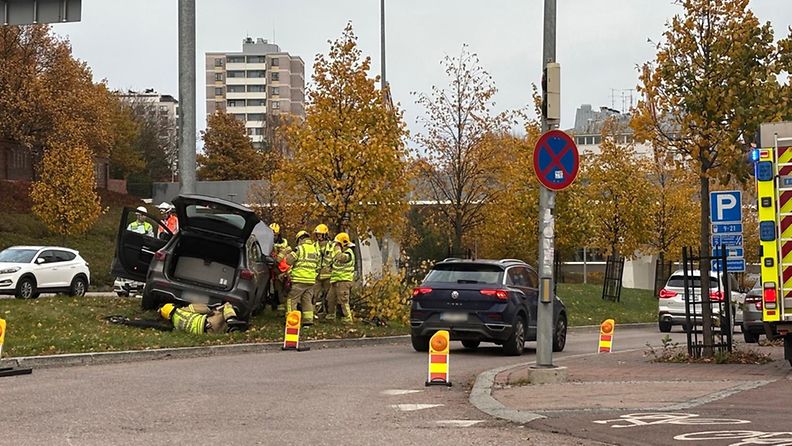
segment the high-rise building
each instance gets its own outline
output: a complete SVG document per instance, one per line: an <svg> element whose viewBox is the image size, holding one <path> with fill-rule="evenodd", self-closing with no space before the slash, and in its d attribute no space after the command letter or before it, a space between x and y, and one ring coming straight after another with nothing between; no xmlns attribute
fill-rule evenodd
<svg viewBox="0 0 792 446"><path fill-rule="evenodd" d="M305 90L304 63L301 58L282 51L279 46L261 38L254 40L250 37L243 39L242 52L216 52L206 53L206 107L207 117L219 110L229 113L244 123L249 137L257 148L263 147L265 141L268 123L272 124L280 114L288 114L302 119L305 115Z"/></svg>

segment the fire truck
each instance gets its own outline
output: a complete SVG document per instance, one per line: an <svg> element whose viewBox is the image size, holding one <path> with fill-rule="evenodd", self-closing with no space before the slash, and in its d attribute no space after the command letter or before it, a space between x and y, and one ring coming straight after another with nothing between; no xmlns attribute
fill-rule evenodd
<svg viewBox="0 0 792 446"><path fill-rule="evenodd" d="M784 339L784 357L792 364L792 122L761 124L759 139L760 145L752 151L755 171L759 226L761 269L762 301L762 317L766 334L776 333Z"/></svg>

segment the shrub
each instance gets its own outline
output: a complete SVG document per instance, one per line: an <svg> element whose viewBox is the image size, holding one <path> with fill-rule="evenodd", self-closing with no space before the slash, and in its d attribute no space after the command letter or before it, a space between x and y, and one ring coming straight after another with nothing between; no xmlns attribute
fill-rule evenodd
<svg viewBox="0 0 792 446"><path fill-rule="evenodd" d="M414 283L406 279L406 272L403 268L396 272L385 269L379 278L368 276L365 285L358 285L352 289L351 304L353 312L360 317L387 324L388 322L393 321L405 324L409 322L409 301Z"/></svg>

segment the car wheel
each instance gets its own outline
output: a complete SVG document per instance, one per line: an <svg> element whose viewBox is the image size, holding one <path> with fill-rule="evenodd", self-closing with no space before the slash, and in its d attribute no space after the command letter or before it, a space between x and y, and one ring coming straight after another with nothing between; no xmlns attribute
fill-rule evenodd
<svg viewBox="0 0 792 446"><path fill-rule="evenodd" d="M125 292L118 292L116 293L118 297L128 297L129 295L129 293Z"/></svg>
<svg viewBox="0 0 792 446"><path fill-rule="evenodd" d="M465 348L473 350L478 348L480 344L480 341L466 340L462 340L464 341L460 341Z"/></svg>
<svg viewBox="0 0 792 446"><path fill-rule="evenodd" d="M659 321L658 324L660 332L667 333L671 331L672 327L672 323L667 321Z"/></svg>
<svg viewBox="0 0 792 446"><path fill-rule="evenodd" d="M427 336L421 336L411 335L411 339L412 345L415 351L422 352L428 352L429 348L430 338Z"/></svg>
<svg viewBox="0 0 792 446"><path fill-rule="evenodd" d="M743 334L744 342L749 343L758 343L759 341L760 335L761 334L748 331L743 327L742 330Z"/></svg>
<svg viewBox="0 0 792 446"><path fill-rule="evenodd" d="M84 277L80 276L76 276L72 281L69 291L69 295L73 297L81 297L85 296L87 289L87 281Z"/></svg>
<svg viewBox="0 0 792 446"><path fill-rule="evenodd" d="M522 316L518 316L515 321L513 327L513 331L511 335L504 343L502 348L504 353L509 356L518 356L523 353L525 344L525 325Z"/></svg>
<svg viewBox="0 0 792 446"><path fill-rule="evenodd" d="M16 290L15 297L19 299L33 299L39 296L36 290L36 284L34 279L30 277L25 277L20 279L17 285Z"/></svg>
<svg viewBox="0 0 792 446"><path fill-rule="evenodd" d="M556 325L553 338L552 349L553 352L560 352L564 350L566 341L567 333L567 321L565 315L559 315Z"/></svg>
<svg viewBox="0 0 792 446"><path fill-rule="evenodd" d="M141 305L142 309L147 310L151 310L156 309L159 305L159 300L154 296L150 293L144 290L142 296L141 301Z"/></svg>

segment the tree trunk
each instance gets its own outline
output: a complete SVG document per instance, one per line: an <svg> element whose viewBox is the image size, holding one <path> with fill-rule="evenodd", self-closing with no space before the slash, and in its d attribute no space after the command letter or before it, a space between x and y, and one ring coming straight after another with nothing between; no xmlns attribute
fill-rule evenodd
<svg viewBox="0 0 792 446"><path fill-rule="evenodd" d="M463 254L462 240L463 236L462 220L460 216L456 216L454 224L454 237L452 247L453 251L452 256L462 256Z"/></svg>
<svg viewBox="0 0 792 446"><path fill-rule="evenodd" d="M703 350L703 356L709 358L714 356L714 352L711 346L713 344L712 321L712 316L709 291L710 285L709 283L710 261L701 261L699 266L701 276L700 280L701 284L702 315L703 335L705 346ZM706 175L706 171L702 171L700 178L700 202L701 206L700 223L700 256L702 259L707 257L711 254L710 239L710 231L709 216L710 212L709 199L709 179Z"/></svg>

